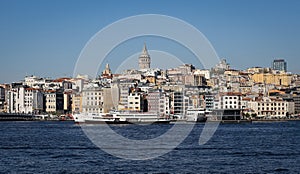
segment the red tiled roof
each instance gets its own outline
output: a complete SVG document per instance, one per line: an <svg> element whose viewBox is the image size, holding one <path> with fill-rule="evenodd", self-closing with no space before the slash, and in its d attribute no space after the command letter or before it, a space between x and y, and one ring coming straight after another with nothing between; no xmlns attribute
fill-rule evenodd
<svg viewBox="0 0 300 174"><path fill-rule="evenodd" d="M41 89L31 88L25 88L25 90L39 90Z"/></svg>
<svg viewBox="0 0 300 174"><path fill-rule="evenodd" d="M253 99L249 98L244 98L241 100L246 101L251 101Z"/></svg>
<svg viewBox="0 0 300 174"><path fill-rule="evenodd" d="M52 81L55 82L62 82L67 80L71 80L71 78L59 78Z"/></svg>
<svg viewBox="0 0 300 174"><path fill-rule="evenodd" d="M50 93L55 93L57 91L55 90L45 90L45 92Z"/></svg>
<svg viewBox="0 0 300 174"><path fill-rule="evenodd" d="M224 95L231 96L240 96L243 94L239 92L223 92L225 93L220 93L221 96L226 96Z"/></svg>

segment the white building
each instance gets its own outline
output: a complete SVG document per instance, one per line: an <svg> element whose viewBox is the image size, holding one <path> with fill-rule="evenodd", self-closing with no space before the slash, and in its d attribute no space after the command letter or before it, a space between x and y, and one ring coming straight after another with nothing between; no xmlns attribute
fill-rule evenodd
<svg viewBox="0 0 300 174"><path fill-rule="evenodd" d="M242 101L241 93L237 93L229 92L227 93L220 93L219 96L216 97L219 99L215 99L215 109L242 109L241 106L241 99Z"/></svg>
<svg viewBox="0 0 300 174"><path fill-rule="evenodd" d="M164 93L159 100L159 113L161 116L165 115L169 115L170 113L170 99L169 95L168 95L165 93Z"/></svg>
<svg viewBox="0 0 300 174"><path fill-rule="evenodd" d="M195 75L203 75L206 79L210 79L210 71L208 70L203 70L197 69L192 73Z"/></svg>
<svg viewBox="0 0 300 174"><path fill-rule="evenodd" d="M83 88L84 84L84 79L76 78L77 79L73 79L72 82L73 82L72 89L78 91L76 92L81 92Z"/></svg>
<svg viewBox="0 0 300 174"><path fill-rule="evenodd" d="M14 88L10 91L9 90L8 103L8 112L13 113L24 113L26 114L39 113L43 111L43 93L42 91L38 89L25 87L24 86L21 86Z"/></svg>
<svg viewBox="0 0 300 174"><path fill-rule="evenodd" d="M42 78L35 76L26 76L24 80L23 86L24 85L31 87L38 88L40 86L45 84L46 82L47 81L43 78Z"/></svg>

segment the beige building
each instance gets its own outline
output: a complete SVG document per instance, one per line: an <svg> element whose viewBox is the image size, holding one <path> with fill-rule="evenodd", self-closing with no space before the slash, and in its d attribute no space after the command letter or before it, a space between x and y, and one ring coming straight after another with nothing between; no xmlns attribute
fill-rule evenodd
<svg viewBox="0 0 300 174"><path fill-rule="evenodd" d="M190 74L192 75L184 75L184 83L185 85L198 86L205 86L206 84L206 77L205 79L204 75L200 75L196 74L198 75Z"/></svg>
<svg viewBox="0 0 300 174"><path fill-rule="evenodd" d="M256 83L262 83L278 85L286 86L290 86L292 82L292 76L291 74L283 73L278 74L264 73L260 73L256 74L250 75L251 79Z"/></svg>
<svg viewBox="0 0 300 174"><path fill-rule="evenodd" d="M128 97L128 110L133 111L143 111L143 96L141 94L137 93L130 93Z"/></svg>
<svg viewBox="0 0 300 174"><path fill-rule="evenodd" d="M115 97L113 93L115 92L115 89L113 88L102 88L103 92L103 111L104 113L108 113L109 111L113 109L117 109L118 104L117 101L113 98Z"/></svg>
<svg viewBox="0 0 300 174"><path fill-rule="evenodd" d="M51 112L55 112L56 110L56 95L55 91L47 91L46 95L45 93L46 105L46 112L50 113Z"/></svg>
<svg viewBox="0 0 300 174"><path fill-rule="evenodd" d="M82 111L82 97L81 93L75 93L77 94L72 94L72 113L81 113Z"/></svg>
<svg viewBox="0 0 300 174"><path fill-rule="evenodd" d="M103 92L102 88L99 85L95 84L89 84L85 86L82 92L82 112L85 113L103 113Z"/></svg>
<svg viewBox="0 0 300 174"><path fill-rule="evenodd" d="M289 114L294 114L294 102L290 102L282 100L281 98L265 97L260 97L248 102L248 105L250 109L254 110L258 117L269 118L283 118L287 116Z"/></svg>
<svg viewBox="0 0 300 174"><path fill-rule="evenodd" d="M60 114L64 113L64 96L62 92L61 91L49 90L45 92L46 107L45 111L49 113L53 113Z"/></svg>

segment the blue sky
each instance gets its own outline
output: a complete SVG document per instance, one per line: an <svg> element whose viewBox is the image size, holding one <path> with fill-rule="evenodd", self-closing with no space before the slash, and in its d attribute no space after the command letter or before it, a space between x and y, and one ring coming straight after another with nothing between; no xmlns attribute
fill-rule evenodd
<svg viewBox="0 0 300 174"><path fill-rule="evenodd" d="M296 0L239 0L175 1L110 1L46 0L0 0L0 83L5 83L22 80L25 75L36 75L44 77L72 76L76 61L81 51L87 42L93 35L104 27L120 19L134 15L145 14L160 14L172 16L183 20L193 25L204 34L214 47L220 58L226 58L233 68L242 69L255 66L270 67L273 58L284 58L288 63L288 70L296 73L300 73L300 48L300 1ZM132 54L142 49L142 44L146 41L149 49L160 49L154 40L142 38L135 42L136 48L132 49ZM118 60L110 63L113 70L117 68ZM187 59L185 63L194 63ZM184 55L181 60L185 61Z"/></svg>

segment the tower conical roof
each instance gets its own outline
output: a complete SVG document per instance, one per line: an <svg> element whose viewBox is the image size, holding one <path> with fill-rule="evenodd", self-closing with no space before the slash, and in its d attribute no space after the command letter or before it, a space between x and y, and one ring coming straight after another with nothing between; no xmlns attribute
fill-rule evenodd
<svg viewBox="0 0 300 174"><path fill-rule="evenodd" d="M143 52L142 50L142 55L146 55L149 56L146 45L144 42Z"/></svg>
<svg viewBox="0 0 300 174"><path fill-rule="evenodd" d="M151 58L150 60L150 55L148 53L147 48L145 42L144 45L141 55L139 57L139 68L142 69L148 69L150 68Z"/></svg>

